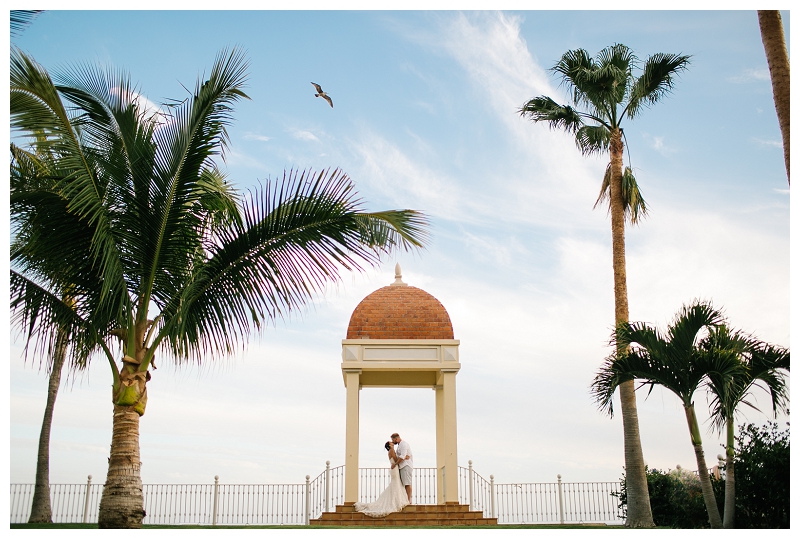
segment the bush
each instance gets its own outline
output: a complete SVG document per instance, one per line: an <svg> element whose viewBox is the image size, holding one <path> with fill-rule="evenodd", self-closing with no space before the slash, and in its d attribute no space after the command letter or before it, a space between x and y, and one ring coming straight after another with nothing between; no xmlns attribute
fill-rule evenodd
<svg viewBox="0 0 800 539"><path fill-rule="evenodd" d="M735 527L740 528L789 528L790 496L789 449L789 430L779 431L777 423L769 423L759 428L752 424L742 426L736 439L735 462L735 480L736 502ZM698 478L694 473L683 469L664 471L646 468L646 474L653 518L656 525L674 528L709 528L707 514ZM725 482L711 477L719 513L723 515ZM625 476L621 477L621 492L613 494L619 498L620 517L625 518L627 503Z"/></svg>
<svg viewBox="0 0 800 539"><path fill-rule="evenodd" d="M777 423L769 423L759 429L753 424L742 426L736 439L735 466L735 481L736 503L735 526L739 528L789 528L789 514L790 506L789 429L779 432Z"/></svg>
<svg viewBox="0 0 800 539"><path fill-rule="evenodd" d="M675 528L709 528L708 516L702 494L699 478L692 472L684 469L664 471L646 468L646 474L652 514L656 526ZM625 475L621 479L621 492L617 493L622 519L626 516L627 501ZM724 481L714 479L712 475L712 484L721 512L724 493Z"/></svg>

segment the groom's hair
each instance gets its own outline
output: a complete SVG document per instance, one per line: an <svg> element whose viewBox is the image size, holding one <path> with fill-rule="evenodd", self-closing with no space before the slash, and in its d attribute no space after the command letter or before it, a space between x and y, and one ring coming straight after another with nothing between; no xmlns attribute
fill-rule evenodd
<svg viewBox="0 0 800 539"><path fill-rule="evenodd" d="M393 437L399 437L399 434L398 433L394 433L390 436Z"/></svg>

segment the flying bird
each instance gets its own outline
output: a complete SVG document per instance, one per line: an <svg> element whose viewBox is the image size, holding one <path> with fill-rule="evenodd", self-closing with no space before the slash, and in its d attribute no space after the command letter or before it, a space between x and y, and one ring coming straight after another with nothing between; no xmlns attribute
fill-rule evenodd
<svg viewBox="0 0 800 539"><path fill-rule="evenodd" d="M325 99L330 105L333 109L333 103L331 98L324 92L319 84L311 82L311 83L315 88L318 93L315 94L315 97L321 97Z"/></svg>

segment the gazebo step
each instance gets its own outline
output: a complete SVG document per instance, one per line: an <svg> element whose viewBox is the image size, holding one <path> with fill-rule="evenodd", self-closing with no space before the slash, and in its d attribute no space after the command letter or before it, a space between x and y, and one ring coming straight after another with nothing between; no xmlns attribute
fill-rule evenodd
<svg viewBox="0 0 800 539"><path fill-rule="evenodd" d="M380 518L371 517L356 511L353 505L337 505L335 512L325 512L317 519L312 519L310 524L321 526L396 526L400 527L409 526L492 526L497 525L497 518L484 518L482 511L470 511L468 505L454 504L444 505L409 505L402 510Z"/></svg>

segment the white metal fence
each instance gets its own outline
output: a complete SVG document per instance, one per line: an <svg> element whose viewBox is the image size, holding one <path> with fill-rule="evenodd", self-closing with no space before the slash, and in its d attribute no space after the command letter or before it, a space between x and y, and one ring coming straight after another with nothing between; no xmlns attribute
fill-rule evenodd
<svg viewBox="0 0 800 539"><path fill-rule="evenodd" d="M305 483L289 484L220 484L217 476L213 484L143 484L145 516L143 524L303 525L344 502L344 465L332 468L327 461L325 471L313 479L307 475ZM588 483L562 483L560 474L556 483L495 483L492 475L488 481L474 471L469 460L469 468L458 468L459 502L490 517L497 517L500 524L529 523L579 523L586 522L622 524L617 507L620 484L616 482ZM102 485L92 484L90 475L87 484L51 484L51 503L54 523L97 522ZM374 500L389 484L390 474L387 468L361 468L359 472L359 499L365 503ZM437 500L436 468L414 468L412 504L435 504ZM34 484L11 484L10 507L10 523L25 523L29 518Z"/></svg>

